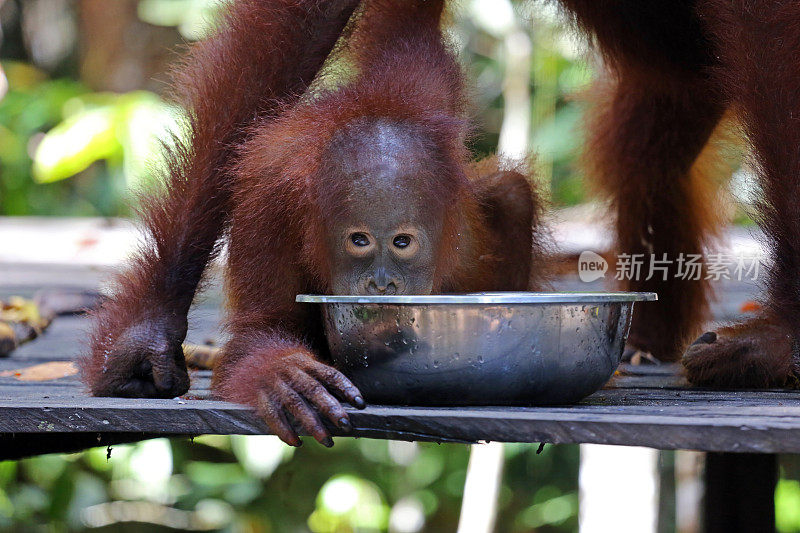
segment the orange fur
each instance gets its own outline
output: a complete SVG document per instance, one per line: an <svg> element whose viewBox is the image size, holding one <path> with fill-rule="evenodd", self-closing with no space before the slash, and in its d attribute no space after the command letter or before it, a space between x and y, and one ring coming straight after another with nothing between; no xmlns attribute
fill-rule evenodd
<svg viewBox="0 0 800 533"><path fill-rule="evenodd" d="M293 302L296 293L329 293L330 267L320 229L328 226L346 201L349 184L339 178L330 151L356 150L360 147L337 143L337 134L345 129L366 130L377 121L402 125L411 137L408 148L427 160L427 168L414 177L414 188L433 218L443 213L443 242L439 250L433 291L526 289L530 275L534 207L532 190L522 173L498 173L496 163L491 176L470 180L469 154L463 144L469 133L461 70L453 54L445 46L440 27L442 1L373 0L359 13L353 34L344 49L359 70L354 80L342 87L326 91L285 110L278 118L261 124L241 150L230 253L228 289L232 304L230 327L232 338L215 373L214 383L221 396L253 404L264 379L247 363L252 357L269 358L270 345L291 338L295 349L311 356L325 352L317 310ZM491 236L505 228L492 228L483 204L491 198L523 204L513 218L520 226L522 247L494 250ZM501 199L503 192L513 199Z"/></svg>
<svg viewBox="0 0 800 533"><path fill-rule="evenodd" d="M472 176L466 140L469 127L461 67L446 45L440 26L444 0L369 0L347 24L356 2L345 0L235 0L218 34L190 51L188 63L176 79L188 98L191 136L169 154L170 172L166 195L147 198L145 215L151 239L121 278L118 291L98 315L91 353L82 363L84 379L94 394L168 397L185 392L189 383L180 346L186 331L186 314L204 269L226 228L230 239L226 288L229 297L231 337L215 369L214 388L222 398L248 403L266 413L275 413L272 395L262 396L267 388L310 386L323 404L327 399L307 380L313 371L328 386L340 386L357 405L354 389L315 361L326 353L317 309L294 302L297 293L325 293L331 291L331 257L323 236L348 196L350 184L333 165L365 148L346 139L362 139L375 123L387 123L404 132L405 149L426 163L408 180L413 202L442 223L433 282L433 291L528 289L535 242L531 233L539 218L532 189L524 173L487 166L488 176ZM317 87L303 95L342 33L346 35L336 52L345 55L357 70L350 81L331 89ZM271 418L283 439L297 443L281 415ZM285 390L281 400L298 408L296 392ZM325 430L313 424L319 438L324 440Z"/></svg>
<svg viewBox="0 0 800 533"><path fill-rule="evenodd" d="M759 386L796 383L800 324L800 180L800 128L795 117L800 107L800 65L795 54L800 46L800 6L792 0L765 2L742 0L619 1L562 0L577 25L588 33L601 52L608 70L607 76L587 92L595 104L590 111L587 159L589 172L612 201L616 217L618 252L675 256L700 253L718 228L718 215L713 202L715 147L708 142L726 111L734 109L753 147L763 196L757 217L772 247L765 313L743 324L720 330L720 336L706 335L688 349L684 359L690 380L707 385ZM675 280L673 267L666 282L653 280L627 283L625 287L632 290L653 290L659 293L659 303L638 305L629 342L665 360L675 360L708 315L708 282Z"/></svg>

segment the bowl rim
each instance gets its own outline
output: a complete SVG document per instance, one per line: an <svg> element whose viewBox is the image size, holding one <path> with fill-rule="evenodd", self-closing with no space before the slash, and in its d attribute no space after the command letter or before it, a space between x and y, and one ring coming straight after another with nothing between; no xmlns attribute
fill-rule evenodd
<svg viewBox="0 0 800 533"><path fill-rule="evenodd" d="M624 303L642 301L654 301L658 299L657 294L652 292L516 292L488 292L461 294L415 295L326 295L300 294L295 297L297 303L348 304L392 304L419 305L442 304L510 304L535 305L558 304L591 304Z"/></svg>

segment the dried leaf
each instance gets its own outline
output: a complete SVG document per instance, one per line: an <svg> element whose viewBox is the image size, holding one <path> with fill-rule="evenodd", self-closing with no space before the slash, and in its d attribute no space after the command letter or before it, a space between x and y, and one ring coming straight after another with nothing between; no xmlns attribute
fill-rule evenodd
<svg viewBox="0 0 800 533"><path fill-rule="evenodd" d="M184 343L183 350L187 366L194 368L212 370L221 350L218 347L206 345L199 345Z"/></svg>
<svg viewBox="0 0 800 533"><path fill-rule="evenodd" d="M74 375L78 373L78 367L72 362L54 361L24 368L0 372L0 377L14 377L18 380L23 381L48 381Z"/></svg>
<svg viewBox="0 0 800 533"><path fill-rule="evenodd" d="M11 296L8 301L0 301L0 320L12 323L19 323L27 325L39 332L45 329L49 324L49 320L42 317L38 306L34 301L22 298L18 296Z"/></svg>

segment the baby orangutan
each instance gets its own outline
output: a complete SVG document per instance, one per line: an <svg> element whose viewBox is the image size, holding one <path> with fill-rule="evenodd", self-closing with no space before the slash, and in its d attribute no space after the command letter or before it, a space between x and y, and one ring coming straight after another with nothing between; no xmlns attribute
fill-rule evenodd
<svg viewBox="0 0 800 533"><path fill-rule="evenodd" d="M267 55L261 48L281 46L279 55L295 59L271 73L272 87L266 97L241 98L242 106L257 102L262 112L248 123L244 109L235 110L243 120L230 130L227 116L202 115L194 124L194 137L205 139L205 127L238 144L237 150L217 155L221 143L187 146L185 158L175 163L167 198L189 191L189 201L172 211L154 205L147 214L157 253L145 252L121 280L119 293L100 311L91 354L83 363L84 377L95 395L170 397L187 392L188 380L180 346L186 331L186 312L203 269L226 222L230 225L227 280L230 338L215 368L213 386L219 397L253 406L280 438L292 445L301 444L290 418L323 444L333 444L323 419L346 431L351 425L340 400L362 408L365 400L345 376L323 362L327 357L319 309L294 302L298 293L357 294L422 294L490 290L526 290L536 281L538 209L528 178L515 170L500 170L495 162L471 165L464 142L468 135L461 68L444 42L440 27L444 0L371 0L360 9L342 51L358 70L354 78L343 86L296 99L286 82L297 78L296 68L312 70L308 49L322 53L334 46L327 31L310 31L309 24L342 26L349 6L332 9L330 2L261 0L235 2L226 27L209 46L241 49L245 39L260 50L239 58L246 73L260 68L246 65ZM214 173L220 181L206 191L226 197L225 205L212 212L203 212L205 198L196 200L190 180L211 180ZM220 66L217 83L230 83L232 94L263 90L263 81L228 75ZM299 9L299 27L277 28L286 34L274 38L267 15L283 20ZM294 55L286 51L287 44L298 47ZM204 96L228 98L224 91ZM304 42L310 34L318 43Z"/></svg>

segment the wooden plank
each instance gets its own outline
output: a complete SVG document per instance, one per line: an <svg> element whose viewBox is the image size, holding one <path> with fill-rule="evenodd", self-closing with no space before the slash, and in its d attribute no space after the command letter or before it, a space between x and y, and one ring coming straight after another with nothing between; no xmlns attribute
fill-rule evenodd
<svg viewBox="0 0 800 533"><path fill-rule="evenodd" d="M531 408L509 407L471 407L429 408L370 406L362 412L350 409L355 437L470 442L488 440L511 442L595 443L728 452L800 453L800 393L792 391L718 391L688 389L675 364L622 368L607 387L577 405ZM205 399L145 400L88 397L76 376L45 382L23 382L10 377L0 378L0 448L9 454L13 447L30 451L38 441L40 450L69 450L95 442L115 442L147 436L196 435L206 433L237 434L261 434L268 429L247 407ZM71 360L85 351L86 317L59 317L44 336L16 351L10 359L0 360L0 371L17 369L48 361ZM210 338L221 340L218 290L212 289L210 298L191 312L189 342L201 343ZM188 398L209 398L210 372L192 372L193 388ZM50 278L56 286L65 271L16 273L16 288L23 288L21 281L34 279L43 284ZM737 298L743 298L749 287L739 287Z"/></svg>
<svg viewBox="0 0 800 533"><path fill-rule="evenodd" d="M693 449L711 451L774 453L800 453L800 407L776 414L737 413L737 408L725 409L723 413L703 412L699 415L685 412L682 405L652 409L635 406L618 407L582 405L573 407L553 407L531 408L510 407L434 408L371 406L362 411L349 409L355 429L353 436L392 439L471 442L485 440L508 442L591 443L644 446L662 449ZM76 397L28 398L0 401L0 433L137 433L179 435L194 435L208 433L233 434L261 434L267 432L266 426L248 409L239 405L207 400L152 400Z"/></svg>
<svg viewBox="0 0 800 533"><path fill-rule="evenodd" d="M351 411L357 436L411 440L462 441L495 440L509 442L597 443L647 446L664 449L682 448L717 451L800 452L800 393L789 391L715 391L683 388L675 367L666 365L650 367L624 367L608 388L593 395L577 406L530 408L501 407L453 408L417 408L372 406L364 411ZM202 400L146 400L87 397L75 376L48 382L22 382L10 377L0 378L0 433L91 434L193 435L204 433L264 433L267 429L245 406ZM36 350L15 353L13 358L0 362L0 370L21 368L48 360L72 358L75 344L86 319L72 317L37 342ZM193 388L189 397L209 397L210 372L192 372Z"/></svg>

